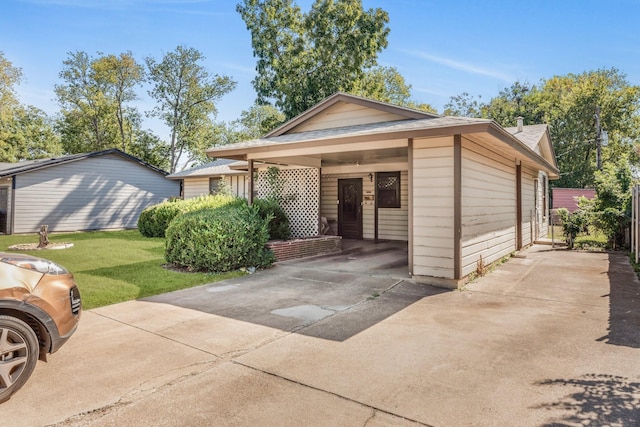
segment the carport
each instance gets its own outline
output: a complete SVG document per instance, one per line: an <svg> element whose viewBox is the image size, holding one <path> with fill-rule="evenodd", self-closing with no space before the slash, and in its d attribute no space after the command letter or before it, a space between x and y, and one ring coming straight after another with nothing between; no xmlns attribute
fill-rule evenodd
<svg viewBox="0 0 640 427"><path fill-rule="evenodd" d="M247 161L249 186L248 199L276 194L289 218L293 238L317 236L325 223L332 232L346 239L381 241L386 240L407 242L407 271L415 280L446 287L459 287L476 270L478 263L487 265L531 244L546 233L548 180L559 176L546 125L520 126L507 130L490 120L440 116L341 93L337 93L259 139L212 148L206 153L212 157Z"/></svg>

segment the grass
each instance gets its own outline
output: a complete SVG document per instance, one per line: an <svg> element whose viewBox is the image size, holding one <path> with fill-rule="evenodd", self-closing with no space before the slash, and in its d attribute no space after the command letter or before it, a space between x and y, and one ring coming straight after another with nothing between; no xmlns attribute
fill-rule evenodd
<svg viewBox="0 0 640 427"><path fill-rule="evenodd" d="M92 232L61 234L52 234L48 237L52 243L74 243L73 247L67 249L23 252L51 260L65 267L74 274L83 299L83 309L89 309L209 283L243 275L241 272L219 273L214 274L178 272L164 268L164 238L145 238L136 230L121 231ZM21 243L38 243L38 235L11 235L0 237L0 250L6 250L11 245Z"/></svg>

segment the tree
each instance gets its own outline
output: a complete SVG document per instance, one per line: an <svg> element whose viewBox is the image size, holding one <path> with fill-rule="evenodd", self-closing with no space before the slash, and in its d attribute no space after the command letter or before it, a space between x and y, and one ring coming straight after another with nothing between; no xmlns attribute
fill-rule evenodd
<svg viewBox="0 0 640 427"><path fill-rule="evenodd" d="M640 157L636 148L640 139L640 87L630 85L624 74L613 68L553 77L542 81L537 85L531 86L525 83L516 82L510 87L503 90L486 104L479 103L466 93L452 98L444 114L464 115L489 118L506 127L515 126L517 117L523 117L525 124L548 123L561 177L552 184L558 187L579 188L592 187L595 183L596 159L596 132L595 117L596 107L600 107L602 129L607 130L609 135L609 146L603 149L603 159L612 161L624 157L634 165L640 165Z"/></svg>
<svg viewBox="0 0 640 427"><path fill-rule="evenodd" d="M15 88L22 80L22 72L20 68L16 67L0 53L0 162L14 162L42 158L61 154L61 149L59 137L55 132L50 119L44 112L31 106L23 106L16 97Z"/></svg>
<svg viewBox="0 0 640 427"><path fill-rule="evenodd" d="M171 173L175 172L183 154L190 155L189 161L203 155L204 151L211 142L215 131L211 117L216 113L215 102L227 93L235 88L236 83L228 76L211 75L199 62L205 58L197 49L178 46L175 51L167 53L160 63L150 57L146 58L148 73L154 88L148 92L156 100L157 106L148 114L162 119L170 129L169 156L169 169Z"/></svg>
<svg viewBox="0 0 640 427"><path fill-rule="evenodd" d="M597 105L601 108L601 120L602 128L610 132L610 147L605 148L604 155L608 156L608 151L616 152L616 157L624 156L632 161L638 157L634 153L634 145L638 140L638 115L640 111L640 87L629 85L625 75L612 68L553 77L540 83L538 90L532 92L531 97L543 120L550 125L550 131L562 178L554 185L566 187L584 188L595 185L596 158L595 160L596 140L595 114Z"/></svg>
<svg viewBox="0 0 640 427"><path fill-rule="evenodd" d="M361 78L354 83L350 93L356 95L383 102L434 113L437 111L428 104L419 103L412 100L411 89L411 85L407 83L396 67L388 67L376 66L366 70Z"/></svg>
<svg viewBox="0 0 640 427"><path fill-rule="evenodd" d="M221 122L216 125L215 145L224 145L258 138L265 135L282 124L285 120L284 114L272 106L255 104L247 110L242 111L240 118L229 123Z"/></svg>
<svg viewBox="0 0 640 427"><path fill-rule="evenodd" d="M128 148L130 154L137 157L146 162L168 172L170 167L169 160L169 146L161 140L158 136L147 130L142 130L137 133L137 137L133 141Z"/></svg>
<svg viewBox="0 0 640 427"><path fill-rule="evenodd" d="M310 11L304 14L292 0L245 0L236 7L251 34L253 51L257 61L256 69L257 75L253 81L258 103L263 104L275 101L275 105L290 119L338 91L350 92L357 81L364 77L365 71L377 64L377 56L387 45L389 15L380 8L365 11L360 0L315 0Z"/></svg>
<svg viewBox="0 0 640 427"><path fill-rule="evenodd" d="M68 52L68 57L63 63L63 68L59 75L65 84L55 85L55 90L61 109L62 118L57 126L61 134L65 150L70 153L93 151L114 147L116 143L118 132L116 121L116 113L117 107L115 101L108 96L106 84L94 67L96 60L89 56L85 51Z"/></svg>
<svg viewBox="0 0 640 427"><path fill-rule="evenodd" d="M467 92L464 92L460 94L450 97L448 103L444 105L443 115L450 116L454 116L474 118L478 118L482 117L482 106L485 105L480 102L481 97L479 95L477 100Z"/></svg>
<svg viewBox="0 0 640 427"><path fill-rule="evenodd" d="M98 58L93 62L92 67L95 73L95 79L104 89L106 98L112 100L115 104L115 115L118 127L121 151L127 152L127 145L134 143L136 130L134 126L139 119L139 115L136 110L126 105L126 104L139 98L133 88L141 84L144 78L144 67L137 63L130 50L117 56L112 54Z"/></svg>
<svg viewBox="0 0 640 427"><path fill-rule="evenodd" d="M517 81L509 87L500 91L497 97L492 98L487 105L480 105L481 117L492 119L505 127L509 127L516 126L518 117L522 117L524 125L542 123L544 119L542 111L536 101L536 95L538 88L527 83Z"/></svg>

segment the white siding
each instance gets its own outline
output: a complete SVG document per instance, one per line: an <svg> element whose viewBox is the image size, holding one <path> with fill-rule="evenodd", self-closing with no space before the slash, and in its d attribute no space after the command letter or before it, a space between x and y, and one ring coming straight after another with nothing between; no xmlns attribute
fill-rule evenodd
<svg viewBox="0 0 640 427"><path fill-rule="evenodd" d="M365 200L369 196L375 196L375 179L373 183L369 177L369 173L375 176L375 172L371 172L367 170L364 170L352 173L328 174L322 176L321 215L327 218L334 234L338 231L337 225L338 213L338 179L361 178L363 193L363 239L375 239L375 203L373 199ZM408 184L407 171L401 171L401 208L378 208L378 238L384 240L395 240L408 241ZM387 170L392 173L398 170Z"/></svg>
<svg viewBox="0 0 640 427"><path fill-rule="evenodd" d="M537 174L538 173L524 167L522 169L522 229L522 240L523 246L527 246L533 243L535 239L534 235L535 231L535 207L534 180Z"/></svg>
<svg viewBox="0 0 640 427"><path fill-rule="evenodd" d="M514 160L503 158L473 142L463 139L462 146L462 277L474 271L481 255L484 263L489 264L514 251L516 243L516 176Z"/></svg>
<svg viewBox="0 0 640 427"><path fill-rule="evenodd" d="M412 270L414 275L454 279L454 174L453 137L442 138L418 139L414 140L413 163L413 228L414 264Z"/></svg>
<svg viewBox="0 0 640 427"><path fill-rule="evenodd" d="M183 183L183 197L185 200L200 196L209 194L209 177L196 177L192 178L184 178Z"/></svg>
<svg viewBox="0 0 640 427"><path fill-rule="evenodd" d="M23 174L16 176L14 233L36 232L45 223L51 231L68 231L100 229L136 228L140 212L146 207L160 202L170 197L179 195L179 183L168 179L146 167L125 159L117 155L106 155L77 161Z"/></svg>
<svg viewBox="0 0 640 427"><path fill-rule="evenodd" d="M316 130L371 123L382 122L406 119L406 117L359 105L350 103L339 103L320 114L290 130L289 133L295 133Z"/></svg>
<svg viewBox="0 0 640 427"><path fill-rule="evenodd" d="M188 199L209 194L209 183L210 177L196 177L184 178L183 183L183 198ZM247 198L247 192L248 188L246 176L244 175L226 175L224 178L227 185L233 194L239 197Z"/></svg>

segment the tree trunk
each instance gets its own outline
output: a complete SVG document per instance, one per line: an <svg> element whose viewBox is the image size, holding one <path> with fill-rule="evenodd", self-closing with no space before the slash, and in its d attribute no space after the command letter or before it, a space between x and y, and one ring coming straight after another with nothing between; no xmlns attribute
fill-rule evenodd
<svg viewBox="0 0 640 427"><path fill-rule="evenodd" d="M38 248L45 248L49 244L48 235L48 225L42 225L39 232L39 241Z"/></svg>

